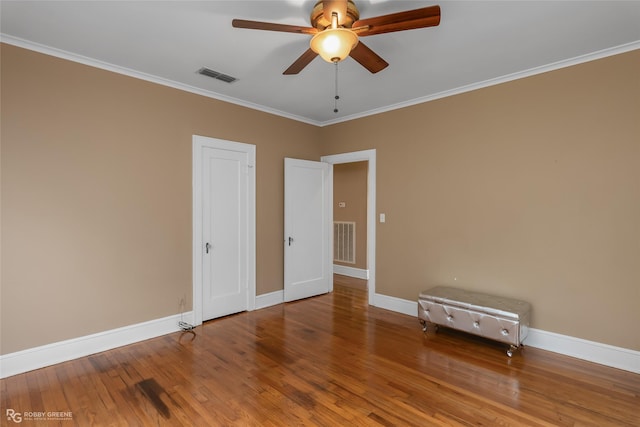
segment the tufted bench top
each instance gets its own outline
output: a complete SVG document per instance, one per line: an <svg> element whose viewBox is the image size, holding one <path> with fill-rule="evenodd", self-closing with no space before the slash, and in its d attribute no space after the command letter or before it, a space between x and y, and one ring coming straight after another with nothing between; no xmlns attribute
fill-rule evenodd
<svg viewBox="0 0 640 427"><path fill-rule="evenodd" d="M458 307L477 312L500 317L514 319L518 320L529 313L531 307L529 303L515 299L501 297L445 286L437 286L421 292L419 296L420 300L426 300L454 307Z"/></svg>

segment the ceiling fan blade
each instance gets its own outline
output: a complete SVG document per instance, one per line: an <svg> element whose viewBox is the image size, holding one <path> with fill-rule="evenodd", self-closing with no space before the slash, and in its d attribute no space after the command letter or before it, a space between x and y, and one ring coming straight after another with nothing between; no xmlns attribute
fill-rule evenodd
<svg viewBox="0 0 640 427"><path fill-rule="evenodd" d="M351 51L350 56L368 70L372 73L376 73L387 67L389 64L383 59L360 41L359 41L355 48Z"/></svg>
<svg viewBox="0 0 640 427"><path fill-rule="evenodd" d="M232 19L232 27L239 28L274 31L315 35L318 31L316 28L282 24L236 19Z"/></svg>
<svg viewBox="0 0 640 427"><path fill-rule="evenodd" d="M292 65L283 72L284 75L292 75L297 74L309 64L318 54L310 48L302 54Z"/></svg>
<svg viewBox="0 0 640 427"><path fill-rule="evenodd" d="M437 5L418 9L412 10L381 16L359 20L353 23L353 27L367 27L369 28L358 32L358 36L367 36L377 34L399 31L436 26L440 24L440 7Z"/></svg>
<svg viewBox="0 0 640 427"><path fill-rule="evenodd" d="M323 14L325 19L329 22L331 22L332 13L335 12L338 14L338 24L342 24L347 15L347 0L323 0Z"/></svg>

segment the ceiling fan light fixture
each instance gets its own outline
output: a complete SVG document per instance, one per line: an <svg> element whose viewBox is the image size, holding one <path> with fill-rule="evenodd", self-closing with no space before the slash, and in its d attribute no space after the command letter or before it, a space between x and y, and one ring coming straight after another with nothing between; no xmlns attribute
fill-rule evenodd
<svg viewBox="0 0 640 427"><path fill-rule="evenodd" d="M274 31L313 35L309 48L292 63L282 74L287 75L297 74L308 65L317 56L321 56L325 61L336 64L350 56L357 62L372 73L376 73L390 65L364 44L358 41L359 37L437 26L440 22L440 7L436 5L364 19L360 19L359 12L353 0L317 0L310 16L311 27L237 19L232 19L232 27L239 28Z"/></svg>
<svg viewBox="0 0 640 427"><path fill-rule="evenodd" d="M310 45L311 49L322 57L326 61L332 63L342 61L349 55L351 51L358 43L358 38L356 34L350 30L342 28L327 29L315 35L311 40Z"/></svg>

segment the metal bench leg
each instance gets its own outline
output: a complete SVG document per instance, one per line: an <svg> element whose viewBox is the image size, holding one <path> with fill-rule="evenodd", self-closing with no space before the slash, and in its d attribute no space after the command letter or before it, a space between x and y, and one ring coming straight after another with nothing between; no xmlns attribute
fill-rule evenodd
<svg viewBox="0 0 640 427"><path fill-rule="evenodd" d="M506 352L506 353L508 357L512 357L514 352L519 348L518 346L510 345L510 347Z"/></svg>
<svg viewBox="0 0 640 427"><path fill-rule="evenodd" d="M426 333L427 331L429 322L425 321L424 319L420 319L420 322L422 326L422 331ZM438 331L438 324L431 324L435 333L436 332Z"/></svg>

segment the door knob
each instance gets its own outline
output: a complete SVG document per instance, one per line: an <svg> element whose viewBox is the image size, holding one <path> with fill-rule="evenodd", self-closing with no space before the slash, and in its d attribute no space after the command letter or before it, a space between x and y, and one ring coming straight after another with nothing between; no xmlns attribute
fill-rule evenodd
<svg viewBox="0 0 640 427"><path fill-rule="evenodd" d="M205 246L206 252L208 255L209 251L209 250L212 246L208 241Z"/></svg>
<svg viewBox="0 0 640 427"><path fill-rule="evenodd" d="M291 236L290 238L289 236L288 241L289 246L291 246L292 242L293 242L293 238Z"/></svg>

